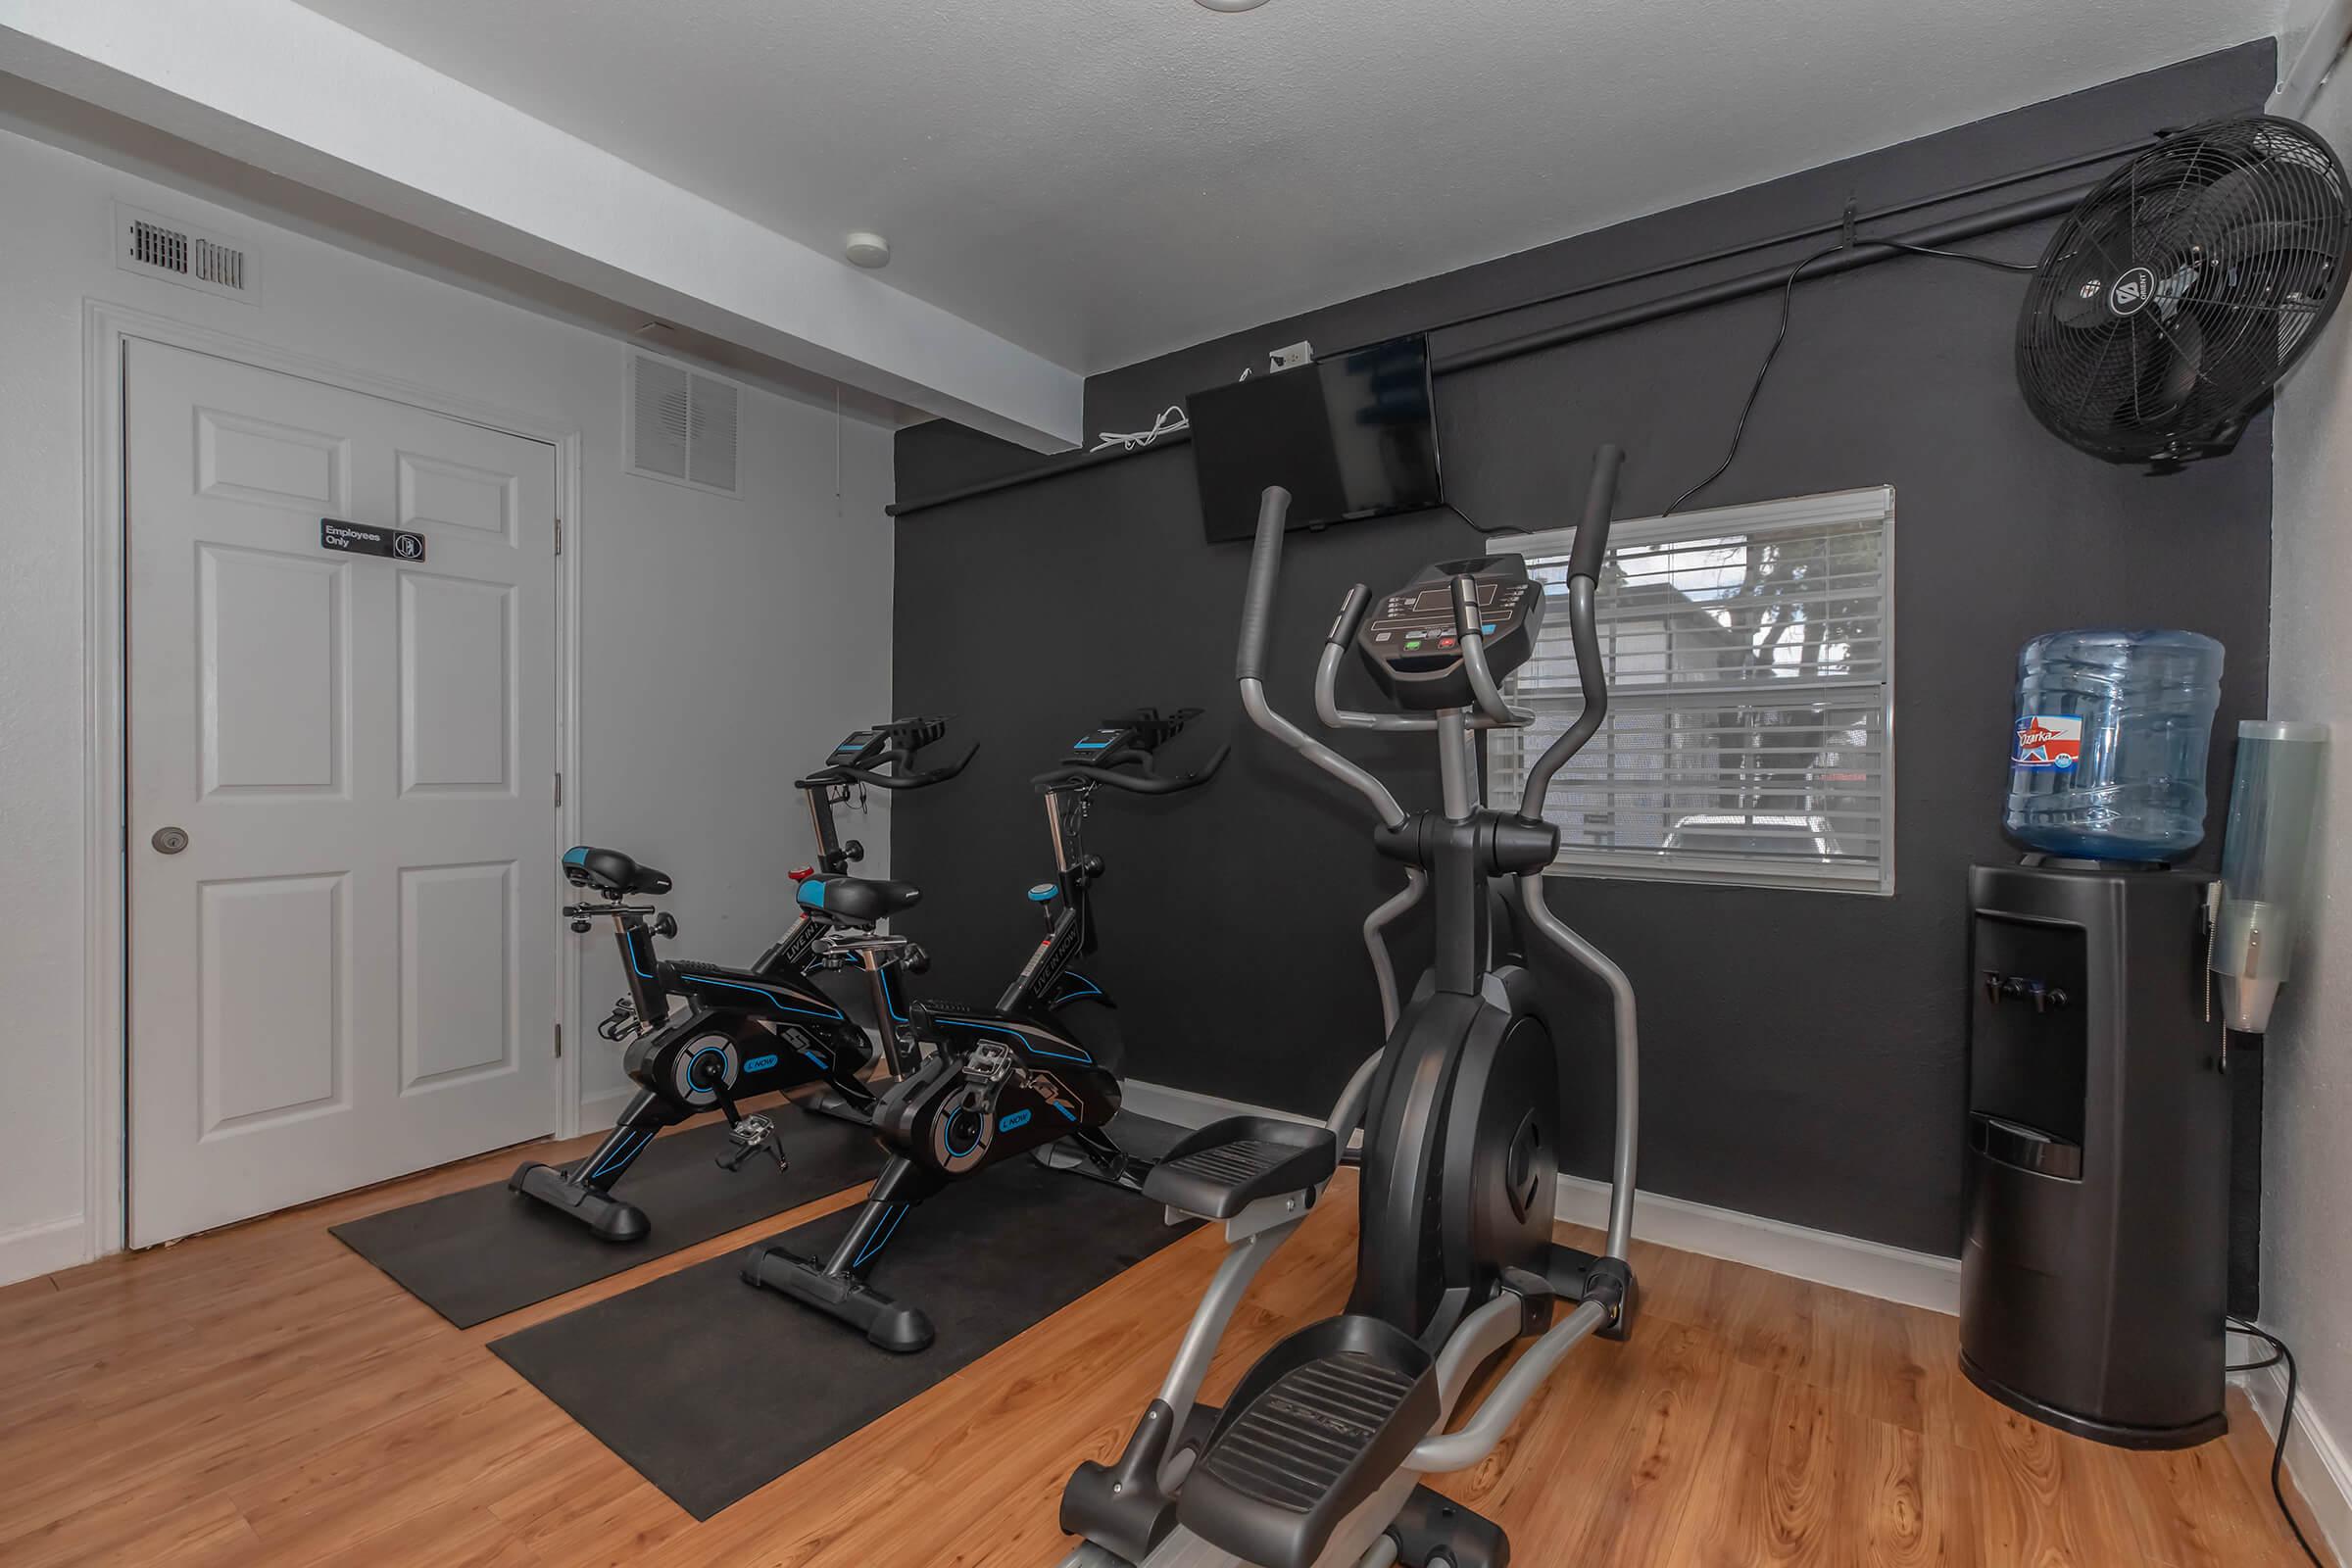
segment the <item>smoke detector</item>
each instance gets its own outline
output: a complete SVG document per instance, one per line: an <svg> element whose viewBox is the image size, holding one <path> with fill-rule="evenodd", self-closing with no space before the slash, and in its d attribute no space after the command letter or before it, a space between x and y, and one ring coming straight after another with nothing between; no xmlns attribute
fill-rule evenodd
<svg viewBox="0 0 2352 1568"><path fill-rule="evenodd" d="M1197 0L1198 4L1212 11L1224 13L1238 13L1254 9L1264 4L1266 0Z"/></svg>
<svg viewBox="0 0 2352 1568"><path fill-rule="evenodd" d="M845 244L845 256L853 264L865 269L874 270L884 268L890 260L890 250L887 240L879 234L866 231L858 231L848 234Z"/></svg>

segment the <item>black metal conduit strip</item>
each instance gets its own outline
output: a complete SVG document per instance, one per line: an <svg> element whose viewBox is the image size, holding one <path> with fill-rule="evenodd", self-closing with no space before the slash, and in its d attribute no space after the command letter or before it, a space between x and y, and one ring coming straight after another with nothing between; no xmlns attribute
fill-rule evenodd
<svg viewBox="0 0 2352 1568"><path fill-rule="evenodd" d="M1577 285L1555 293L1483 311L1418 329L1432 334L1717 263L2134 155L2158 138L2152 137L1844 218ZM1437 377L1478 368L1618 330L1775 290L1788 284L1788 268L1775 266L1569 322L1433 357L1432 373ZM886 507L889 515L901 516L1190 444L1189 432L1173 431L1145 446L1108 448ZM1888 237L1908 245L1939 247L2061 216L2079 204L2091 187L2087 183ZM1908 254L1899 246L1857 236L1849 247L1807 268L1801 281L1808 283Z"/></svg>

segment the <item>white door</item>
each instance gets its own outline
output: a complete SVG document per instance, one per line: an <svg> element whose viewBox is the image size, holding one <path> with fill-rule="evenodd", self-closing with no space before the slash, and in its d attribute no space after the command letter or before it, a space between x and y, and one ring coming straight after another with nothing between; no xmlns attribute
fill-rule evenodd
<svg viewBox="0 0 2352 1568"><path fill-rule="evenodd" d="M126 388L129 1240L141 1247L551 1132L556 1095L554 450L405 405L190 352L133 340ZM421 561L325 549L323 520L420 533Z"/></svg>

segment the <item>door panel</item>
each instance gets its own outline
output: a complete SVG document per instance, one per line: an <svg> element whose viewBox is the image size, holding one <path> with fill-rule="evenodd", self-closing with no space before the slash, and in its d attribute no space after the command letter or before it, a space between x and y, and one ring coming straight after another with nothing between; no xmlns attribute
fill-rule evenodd
<svg viewBox="0 0 2352 1568"><path fill-rule="evenodd" d="M347 680L342 633L347 583L342 564L201 544L198 548L198 618L196 667L200 684L198 722L204 758L204 791L340 792L348 745L341 695Z"/></svg>
<svg viewBox="0 0 2352 1568"><path fill-rule="evenodd" d="M130 1234L142 1246L550 1132L556 1107L554 452L548 447L392 402L158 344L130 343L126 390ZM321 517L418 530L426 558L410 563L322 549ZM151 841L168 824L188 835L175 855Z"/></svg>
<svg viewBox="0 0 2352 1568"><path fill-rule="evenodd" d="M349 450L347 439L331 433L303 429L219 409L198 407L195 412L198 434L196 489L200 496L273 506L318 507L336 512L346 504Z"/></svg>
<svg viewBox="0 0 2352 1568"><path fill-rule="evenodd" d="M398 495L397 517L400 527L421 530L438 525L466 527L495 534L512 542L514 535L514 514L520 500L518 479L513 474L475 467L425 455L406 452L397 455Z"/></svg>
<svg viewBox="0 0 2352 1568"><path fill-rule="evenodd" d="M515 1070L520 1054L508 978L516 966L516 865L506 863L405 868L402 873L401 1010L404 1093L447 1084L460 1077Z"/></svg>
<svg viewBox="0 0 2352 1568"><path fill-rule="evenodd" d="M404 791L461 789L509 793L514 783L510 765L515 749L513 653L514 589L510 585L403 572L400 577L402 781Z"/></svg>
<svg viewBox="0 0 2352 1568"><path fill-rule="evenodd" d="M207 882L200 888L196 938L201 956L201 1072L204 1139L251 1131L293 1116L348 1111L343 1061L346 1034L340 999L346 985L345 876L327 875Z"/></svg>

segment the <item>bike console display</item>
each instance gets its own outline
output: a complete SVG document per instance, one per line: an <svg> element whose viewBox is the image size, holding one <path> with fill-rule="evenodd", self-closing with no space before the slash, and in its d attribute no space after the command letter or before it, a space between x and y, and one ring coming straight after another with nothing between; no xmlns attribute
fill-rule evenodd
<svg viewBox="0 0 2352 1568"><path fill-rule="evenodd" d="M1355 644L1384 693L1408 710L1432 710L1472 706L1474 698L1461 645L1465 634L1479 637L1488 668L1498 682L1531 656L1545 607L1543 586L1530 579L1523 557L1505 555L1434 564L1401 588L1374 601L1355 633Z"/></svg>

